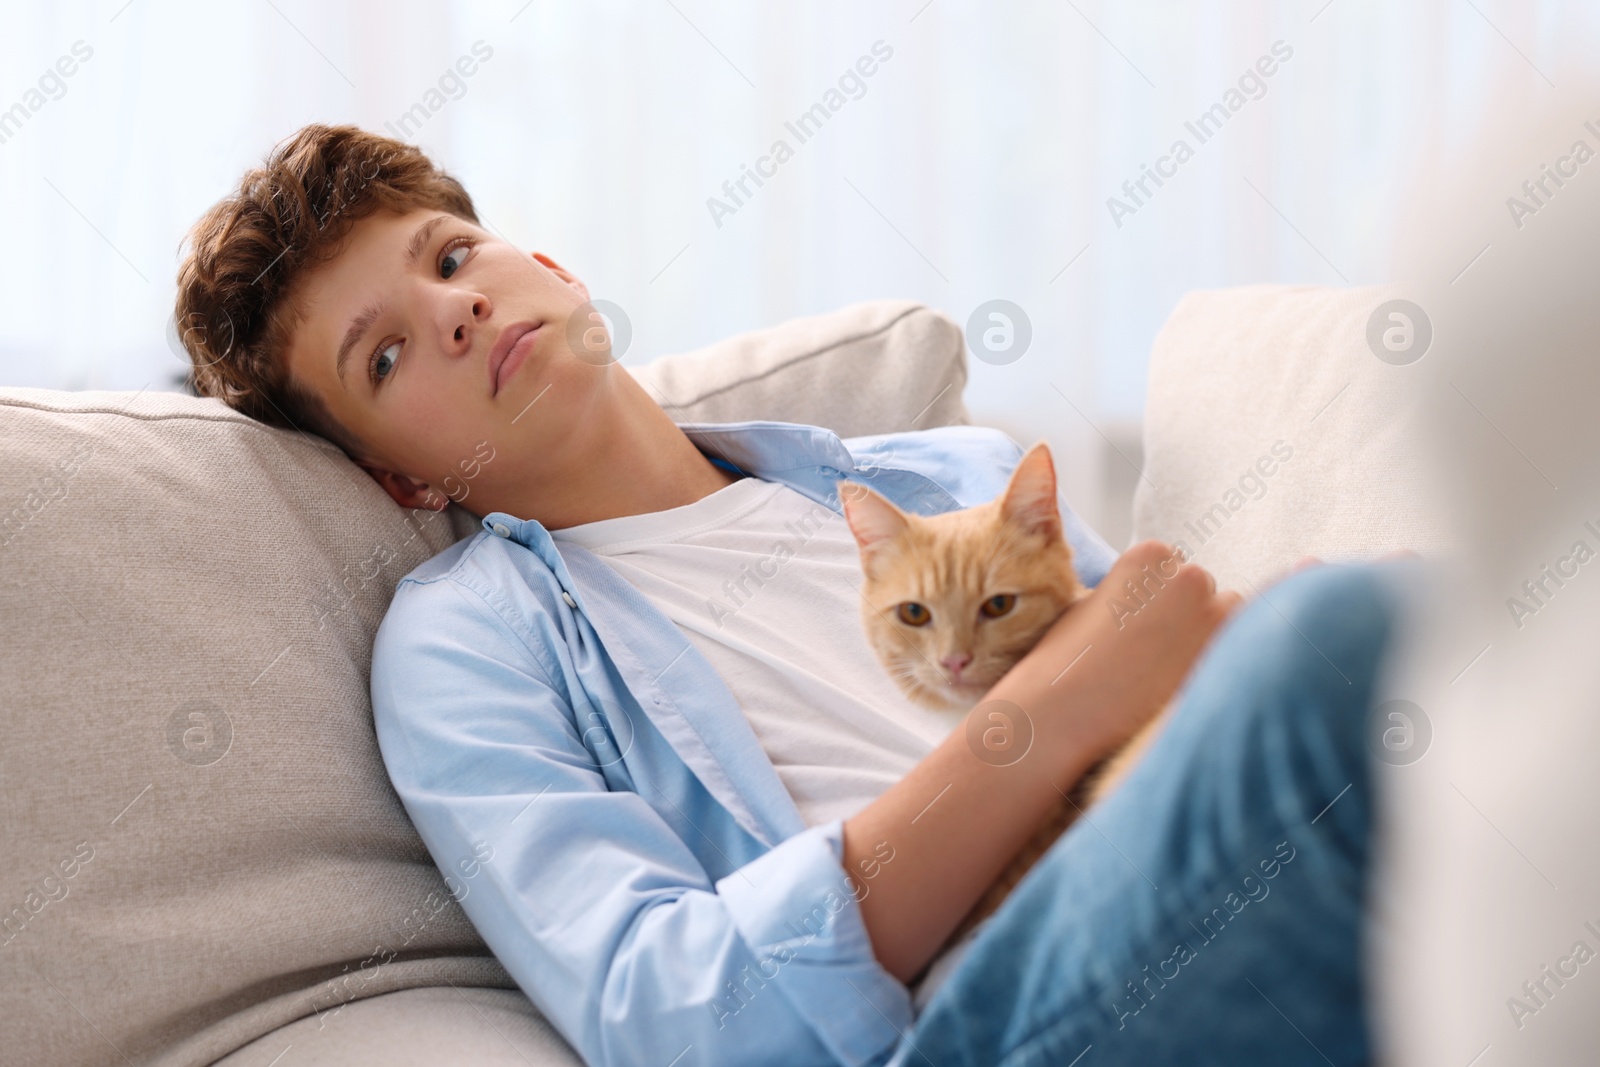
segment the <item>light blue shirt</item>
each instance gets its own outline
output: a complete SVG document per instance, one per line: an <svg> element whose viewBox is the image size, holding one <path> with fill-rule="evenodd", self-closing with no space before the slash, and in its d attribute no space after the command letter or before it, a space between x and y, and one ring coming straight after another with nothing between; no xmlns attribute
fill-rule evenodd
<svg viewBox="0 0 1600 1067"><path fill-rule="evenodd" d="M403 578L375 640L371 681L377 736L393 786L468 917L521 988L590 1065L695 1064L878 1064L887 1059L913 1021L911 994L875 959L858 904L871 880L848 881L842 862L842 819L807 828L727 685L675 624L588 549L554 539L542 524L496 511L483 518L484 531L447 549ZM1023 450L1002 431L966 425L846 439L815 425L753 421L679 424L701 450L839 511L838 478L862 481L911 514L935 514L984 503L1001 493ZM1099 583L1115 552L1063 504L1064 527L1085 584Z"/></svg>

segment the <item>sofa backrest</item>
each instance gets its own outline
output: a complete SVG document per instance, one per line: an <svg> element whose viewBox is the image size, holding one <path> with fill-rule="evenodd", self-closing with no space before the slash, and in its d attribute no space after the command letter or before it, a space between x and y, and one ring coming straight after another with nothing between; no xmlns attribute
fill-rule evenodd
<svg viewBox="0 0 1600 1067"><path fill-rule="evenodd" d="M1220 585L1249 595L1308 554L1331 561L1371 557L1393 549L1439 550L1453 547L1438 486L1429 484L1417 454L1417 406L1425 387L1416 362L1426 357L1425 315L1410 325L1388 317L1398 294L1387 289L1259 285L1186 294L1164 325L1152 348L1144 427L1144 455L1134 499L1134 540L1154 538L1178 545L1215 575ZM1406 353L1385 348L1384 330L1402 330L1388 341L1418 345Z"/></svg>
<svg viewBox="0 0 1600 1067"><path fill-rule="evenodd" d="M388 783L372 729L367 676L372 638L400 576L479 526L465 510L406 512L331 444L247 420L216 401L169 394L1 389L0 396L0 686L6 736L0 750L4 813L0 828L0 1045L6 1061L44 1067L98 1063L208 1064L266 1032L355 999L415 986L515 987L466 919L457 901L472 891L472 857L447 880L429 856ZM678 422L768 418L826 425L845 436L964 423L965 345L956 323L914 302L864 303L630 368Z"/></svg>

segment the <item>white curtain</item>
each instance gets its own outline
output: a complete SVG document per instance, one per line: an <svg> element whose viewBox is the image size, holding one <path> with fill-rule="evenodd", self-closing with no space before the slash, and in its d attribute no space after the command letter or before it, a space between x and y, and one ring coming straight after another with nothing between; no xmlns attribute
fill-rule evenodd
<svg viewBox="0 0 1600 1067"><path fill-rule="evenodd" d="M977 419L1057 444L1067 491L1097 492L1096 448L1140 417L1149 344L1180 295L1191 289L1273 281L1344 285L1385 281L1398 205L1419 157L1456 143L1471 127L1492 73L1511 68L1552 94L1556 51L1600 22L1600 5L1569 0L1384 0L896 1L891 3L517 0L466 5L288 0L107 0L97 5L12 5L1 45L0 166L10 254L0 260L0 384L69 388L174 388L182 367L167 340L177 249L187 225L275 142L309 121L348 121L415 140L466 182L487 221L513 242L549 253L627 311L634 328L629 364L792 317L875 297L917 297L964 321L984 301L1016 303L1031 320L1031 348L1010 364L974 363L968 399ZM770 174L732 199L724 190L749 168ZM1187 128L1216 104L1223 108L1204 142ZM803 139L787 127L819 103ZM56 63L92 49L66 77ZM1180 163L1170 154L1180 139L1194 151ZM1169 173L1158 187L1144 167Z"/></svg>

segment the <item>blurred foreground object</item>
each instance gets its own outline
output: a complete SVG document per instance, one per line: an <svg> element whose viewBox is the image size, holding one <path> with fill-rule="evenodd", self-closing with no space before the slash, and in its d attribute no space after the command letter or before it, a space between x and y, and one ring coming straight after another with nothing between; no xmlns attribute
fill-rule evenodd
<svg viewBox="0 0 1600 1067"><path fill-rule="evenodd" d="M1389 749L1376 737L1381 833L1370 936L1373 1012L1386 1062L1413 1067L1593 1063L1600 1029L1600 783L1593 766L1600 748L1600 458L1600 359L1600 93L1594 79L1570 71L1525 92L1497 86L1475 147L1465 159L1443 162L1417 192L1418 219L1401 266L1432 333L1431 348L1415 367L1422 387L1421 458L1449 496L1449 522L1467 541L1466 551L1417 601L1410 648L1390 680L1396 704Z"/></svg>

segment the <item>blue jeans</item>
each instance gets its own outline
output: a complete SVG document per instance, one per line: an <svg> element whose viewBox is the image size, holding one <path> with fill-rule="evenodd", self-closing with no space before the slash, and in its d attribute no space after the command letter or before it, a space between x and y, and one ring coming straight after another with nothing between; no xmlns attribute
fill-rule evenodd
<svg viewBox="0 0 1600 1067"><path fill-rule="evenodd" d="M980 1067L1235 1064L1258 1063L1283 1067L1363 1064L1371 1058L1362 993L1361 931L1370 824L1368 716L1397 605L1396 564L1310 568L1268 589L1221 630L1190 676L1166 728L1120 787L1063 835L977 935L967 952L930 1000L892 1062Z"/></svg>

